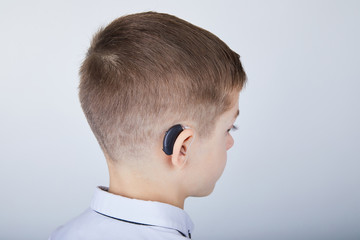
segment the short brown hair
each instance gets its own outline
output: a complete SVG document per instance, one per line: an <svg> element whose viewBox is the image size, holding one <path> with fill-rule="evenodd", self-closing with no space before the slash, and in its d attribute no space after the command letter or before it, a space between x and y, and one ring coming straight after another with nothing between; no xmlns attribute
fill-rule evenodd
<svg viewBox="0 0 360 240"><path fill-rule="evenodd" d="M80 70L80 79L79 92L80 102L89 124L97 139L103 151L112 159L116 161L128 157L136 157L148 146L156 142L160 142L166 130L175 124L190 124L196 131L200 138L208 136L213 132L210 130L218 117L232 106L231 97L232 92L240 91L246 81L246 75L242 67L238 54L233 51L217 37L211 33L174 16L167 14L152 12L146 12L120 17L98 32L94 37Z"/></svg>

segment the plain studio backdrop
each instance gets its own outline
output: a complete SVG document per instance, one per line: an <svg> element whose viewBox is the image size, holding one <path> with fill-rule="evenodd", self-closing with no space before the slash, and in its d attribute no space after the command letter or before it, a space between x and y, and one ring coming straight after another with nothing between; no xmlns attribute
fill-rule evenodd
<svg viewBox="0 0 360 240"><path fill-rule="evenodd" d="M1 187L0 210L0 239L46 239L52 230L79 214L89 206L94 189L98 185L108 185L108 175L105 160L81 110L77 95L78 70L92 36L98 28L125 14L147 11L165 12L175 15L216 34L240 55L248 77L248 83L240 98L239 130L233 133L235 144L228 154L227 168L210 197L188 199L184 207L195 223L194 239L244 239L249 240L314 239L360 239L360 66L360 1L132 1L0 1L0 43L0 147L0 177Z"/></svg>

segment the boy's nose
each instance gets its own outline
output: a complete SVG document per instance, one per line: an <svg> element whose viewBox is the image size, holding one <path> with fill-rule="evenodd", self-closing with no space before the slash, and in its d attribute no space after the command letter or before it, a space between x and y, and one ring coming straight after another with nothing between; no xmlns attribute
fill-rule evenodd
<svg viewBox="0 0 360 240"><path fill-rule="evenodd" d="M234 141L233 137L229 134L229 138L228 138L226 146L226 150L228 150L234 145Z"/></svg>

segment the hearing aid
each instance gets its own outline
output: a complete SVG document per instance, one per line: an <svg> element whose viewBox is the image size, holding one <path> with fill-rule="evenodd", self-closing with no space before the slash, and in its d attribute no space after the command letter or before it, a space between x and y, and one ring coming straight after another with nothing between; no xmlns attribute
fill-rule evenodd
<svg viewBox="0 0 360 240"><path fill-rule="evenodd" d="M167 155L171 155L173 154L173 150L174 144L176 140L179 135L184 129L188 129L190 127L179 125L181 124L178 124L173 126L167 131L166 132L163 141L163 150Z"/></svg>

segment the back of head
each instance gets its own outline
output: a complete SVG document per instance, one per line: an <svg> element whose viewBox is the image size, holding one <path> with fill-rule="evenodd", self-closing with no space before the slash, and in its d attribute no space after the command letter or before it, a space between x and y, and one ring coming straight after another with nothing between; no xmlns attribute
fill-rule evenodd
<svg viewBox="0 0 360 240"><path fill-rule="evenodd" d="M232 106L231 97L232 93L240 91L246 80L246 76L239 59L239 55L234 52L216 36L207 31L171 15L152 12L147 12L120 17L98 32L94 37L80 71L79 95L81 104L88 121L103 151L114 161L120 161L127 158L139 158L156 143L160 143L166 130L175 124L181 124L190 125L198 134L200 138L206 137L212 133L211 129L218 117Z"/></svg>

